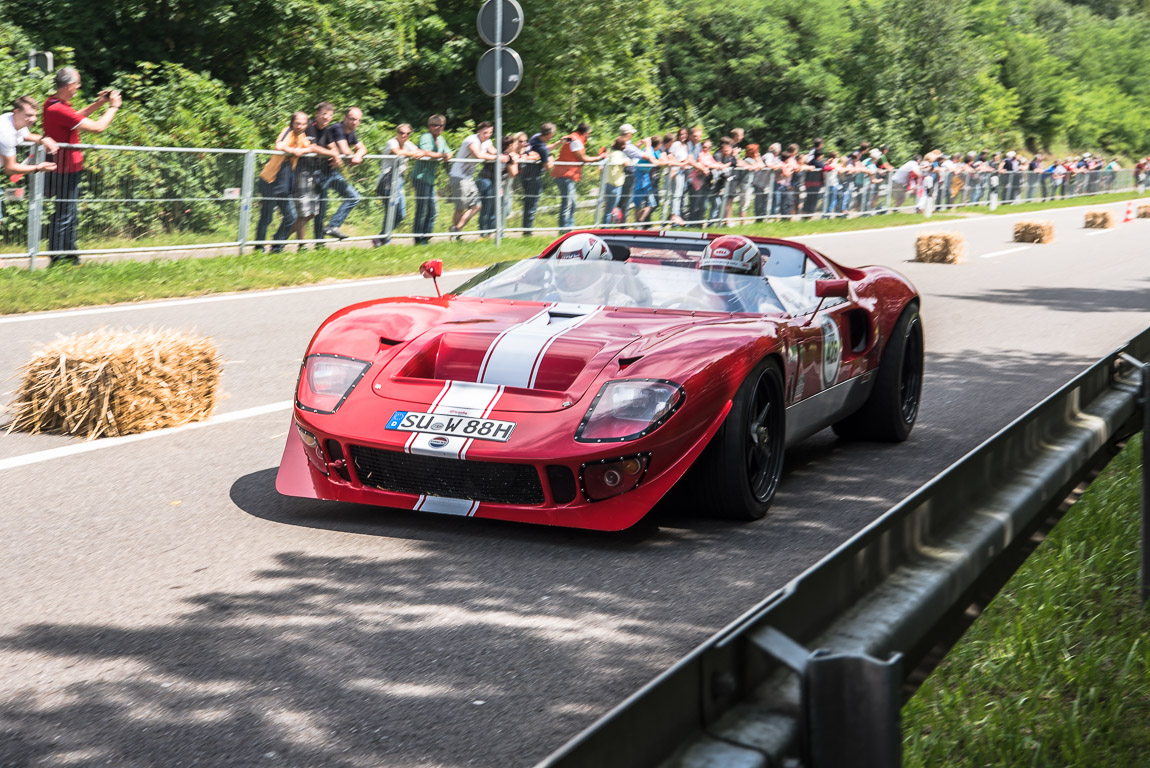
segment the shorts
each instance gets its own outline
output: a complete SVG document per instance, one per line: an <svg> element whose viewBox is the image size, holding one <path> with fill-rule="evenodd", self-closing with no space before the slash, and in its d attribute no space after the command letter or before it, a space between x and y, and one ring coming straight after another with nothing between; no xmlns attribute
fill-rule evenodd
<svg viewBox="0 0 1150 768"><path fill-rule="evenodd" d="M462 211L479 205L479 195L474 179L470 177L450 177L450 195L454 203L456 211Z"/></svg>
<svg viewBox="0 0 1150 768"><path fill-rule="evenodd" d="M314 173L308 172L302 172L295 175L293 187L293 196L295 200L296 211L298 218L309 218L317 215L320 207L322 186Z"/></svg>

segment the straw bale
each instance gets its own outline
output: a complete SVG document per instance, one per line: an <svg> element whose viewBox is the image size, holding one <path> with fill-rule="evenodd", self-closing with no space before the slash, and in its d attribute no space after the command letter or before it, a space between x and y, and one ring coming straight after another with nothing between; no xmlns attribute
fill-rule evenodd
<svg viewBox="0 0 1150 768"><path fill-rule="evenodd" d="M1150 218L1150 205L1140 204L1137 208L1137 218Z"/></svg>
<svg viewBox="0 0 1150 768"><path fill-rule="evenodd" d="M955 264L962 263L965 258L965 249L962 234L955 232L936 232L927 234L922 234L917 237L915 247L915 261L929 263L940 263Z"/></svg>
<svg viewBox="0 0 1150 768"><path fill-rule="evenodd" d="M1051 221L1020 221L1015 224L1014 231L1014 241L1026 243L1051 243L1054 238L1054 227Z"/></svg>
<svg viewBox="0 0 1150 768"><path fill-rule="evenodd" d="M20 371L21 384L9 408L8 430L74 435L90 439L101 436L118 436L177 426L206 419L214 407L222 361L211 339L184 333L161 331L127 332L105 330L58 339L39 349Z"/></svg>
<svg viewBox="0 0 1150 768"><path fill-rule="evenodd" d="M1093 228L1108 229L1115 227L1115 222L1113 214L1108 211L1088 211L1085 217L1085 228Z"/></svg>

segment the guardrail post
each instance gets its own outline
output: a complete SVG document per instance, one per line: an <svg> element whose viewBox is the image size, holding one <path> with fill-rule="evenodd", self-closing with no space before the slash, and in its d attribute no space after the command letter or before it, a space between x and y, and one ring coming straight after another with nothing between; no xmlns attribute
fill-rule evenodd
<svg viewBox="0 0 1150 768"><path fill-rule="evenodd" d="M41 222L42 216L44 177L43 173L33 173L28 176L30 182L28 186L29 193L26 226L27 230L26 237L29 260L29 269L34 271L36 259L40 250ZM45 160L45 151L42 143L34 146L32 162L37 165Z"/></svg>
<svg viewBox="0 0 1150 768"><path fill-rule="evenodd" d="M244 153L243 172L241 183L241 200L239 216L238 244L239 254L243 255L243 249L247 243L253 194L255 154L251 149Z"/></svg>
<svg viewBox="0 0 1150 768"><path fill-rule="evenodd" d="M607 175L608 161L606 158L598 163L601 175L599 187L598 199L596 204L594 221L592 226L597 227L601 226L602 216L604 212L604 203L605 191L607 183Z"/></svg>
<svg viewBox="0 0 1150 768"><path fill-rule="evenodd" d="M810 651L778 630L768 627L749 638L757 647L798 674L801 680L801 721L803 768L900 768L902 755L901 714L902 654L894 653L886 662L863 654L833 654L825 650Z"/></svg>

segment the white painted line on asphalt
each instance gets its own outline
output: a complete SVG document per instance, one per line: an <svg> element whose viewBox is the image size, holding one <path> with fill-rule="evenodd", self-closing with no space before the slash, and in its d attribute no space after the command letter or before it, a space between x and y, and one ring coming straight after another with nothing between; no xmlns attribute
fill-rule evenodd
<svg viewBox="0 0 1150 768"><path fill-rule="evenodd" d="M1029 245L1026 245L1018 247L984 254L980 258L991 258L1027 250L1033 246Z"/></svg>
<svg viewBox="0 0 1150 768"><path fill-rule="evenodd" d="M236 421L290 409L293 405L293 400L275 403L218 415L205 421L192 423L177 427L119 437L99 438L81 443L4 459L0 459L0 470L11 469L51 460L94 451L149 439L193 430L218 424Z"/></svg>
<svg viewBox="0 0 1150 768"><path fill-rule="evenodd" d="M356 281L345 281L308 286L224 294L183 299L162 300L143 303L122 304L86 309L77 309L14 315L0 317L0 324L16 323L143 310L148 309L184 306L274 296L279 296L344 288L388 284L418 279L418 275L409 275ZM443 277L472 275L481 272L483 268L470 269L445 272Z"/></svg>
<svg viewBox="0 0 1150 768"><path fill-rule="evenodd" d="M1086 236L1095 236L1109 233L1115 231L1114 229L1102 229L1092 232L1086 233Z"/></svg>
<svg viewBox="0 0 1150 768"><path fill-rule="evenodd" d="M968 215L958 219L931 221L925 219L920 223L887 227L882 227L836 232L789 236L785 238L800 241L812 238L834 237L839 236L865 234L873 234L910 229L916 229L933 225L945 225L950 226L967 224L973 222L982 222L998 220L1005 220L1021 216L1030 216L1042 214L1053 214L1085 208L1097 208L1099 204L1085 203L1081 205L1004 214L992 214L982 211L970 211L975 215ZM965 211L961 210L940 212L940 216L953 213L962 215ZM1112 203L1105 203L1100 205L1117 205L1123 201Z"/></svg>

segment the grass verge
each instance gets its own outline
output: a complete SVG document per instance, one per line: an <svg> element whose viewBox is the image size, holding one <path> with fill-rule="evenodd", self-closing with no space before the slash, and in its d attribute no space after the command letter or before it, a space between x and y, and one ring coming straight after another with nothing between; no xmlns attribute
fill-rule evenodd
<svg viewBox="0 0 1150 768"><path fill-rule="evenodd" d="M498 249L492 241L437 242L418 248L403 243L376 248L342 248L273 254L256 252L239 256L143 261L89 261L76 268L66 266L32 271L19 267L0 269L0 314L8 314L310 284L329 281L414 273L424 259L442 258L447 269L458 269L533 256L541 251L553 237L507 238ZM922 223L922 217L910 214L894 214L874 217L756 224L725 231L779 237L826 232L846 231Z"/></svg>
<svg viewBox="0 0 1150 768"><path fill-rule="evenodd" d="M1150 734L1150 606L1140 605L1138 592L1141 437L1133 438L1016 574L903 710L904 765L912 768L945 765L954 768L981 766L1146 766Z"/></svg>
<svg viewBox="0 0 1150 768"><path fill-rule="evenodd" d="M994 211L980 206L973 209L969 208L961 210L972 210L993 215L1000 215L1061 208L1095 205L1102 205L1145 197L1145 193L1130 192L1125 192L1066 198L1059 198L1042 202L1001 205Z"/></svg>

